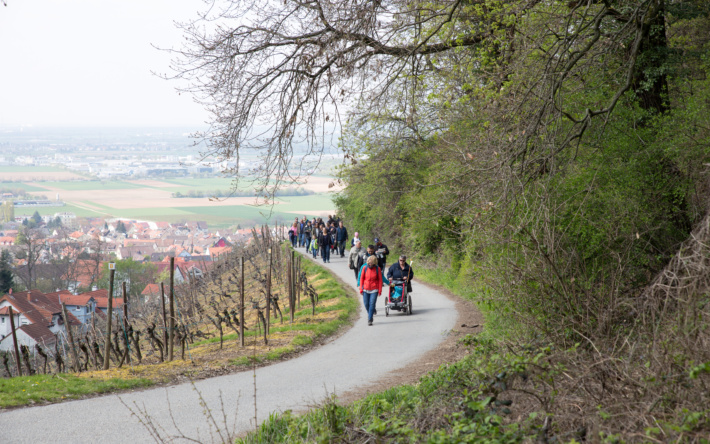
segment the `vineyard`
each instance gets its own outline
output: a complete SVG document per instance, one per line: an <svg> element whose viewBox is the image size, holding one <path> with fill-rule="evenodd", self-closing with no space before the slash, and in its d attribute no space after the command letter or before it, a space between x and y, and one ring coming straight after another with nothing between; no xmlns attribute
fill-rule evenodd
<svg viewBox="0 0 710 444"><path fill-rule="evenodd" d="M346 321L356 305L326 271L301 256L281 242L280 229L263 228L252 231L252 236L246 244L236 245L231 254L222 256L201 278L193 277L176 286L173 276L161 285L162 297L146 301L126 301L125 283L111 281L111 286L123 290L125 304L115 311L109 302L109 316L103 319L97 315L79 328L66 324L66 334L60 334L53 348L19 346L13 353L5 353L2 357L2 371L6 377L72 372L81 378L100 379L119 378L123 379L142 378L158 383L179 381L185 378L199 378L233 371L243 365L256 364L281 357L311 343L317 337L331 333Z"/></svg>

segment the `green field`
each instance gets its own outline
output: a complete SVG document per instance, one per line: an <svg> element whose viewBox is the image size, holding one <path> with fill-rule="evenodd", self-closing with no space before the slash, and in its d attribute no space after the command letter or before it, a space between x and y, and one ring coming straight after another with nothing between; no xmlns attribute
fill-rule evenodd
<svg viewBox="0 0 710 444"><path fill-rule="evenodd" d="M31 215L36 211L41 215L53 215L60 212L69 212L73 213L78 217L110 217L105 214L75 206L67 203L65 206L59 207L15 207L15 216L26 215Z"/></svg>
<svg viewBox="0 0 710 444"><path fill-rule="evenodd" d="M45 182L42 182L42 185L53 188L56 188L68 191L99 190L133 189L138 188L153 188L148 186L119 181L49 181Z"/></svg>
<svg viewBox="0 0 710 444"><path fill-rule="evenodd" d="M19 182L0 182L0 189L22 189L29 192L45 192L50 190L33 185L28 184Z"/></svg>
<svg viewBox="0 0 710 444"><path fill-rule="evenodd" d="M288 212L331 211L334 207L331 193L302 196L286 196L278 198L280 205L258 207L247 205L230 205L229 199L209 206L181 206L181 199L174 199L174 208L142 208L120 209L112 208L110 199L101 199L101 191L125 189L158 188L165 191L186 193L192 190L204 192L231 189L232 180L225 178L212 178L200 179L185 178L183 179L157 179L160 181L180 186L178 187L156 187L119 181L53 181L41 183L49 187L69 191L96 190L95 197L61 207L19 207L15 209L16 215L31 215L36 211L41 215L52 215L59 212L73 212L79 217L94 217L105 218L118 217L130 219L176 222L201 220L207 222L211 228L223 228L239 225L245 226L267 223L272 224L276 221L290 221L297 215ZM13 183L7 187L21 188L29 191L50 192L40 187L19 183Z"/></svg>

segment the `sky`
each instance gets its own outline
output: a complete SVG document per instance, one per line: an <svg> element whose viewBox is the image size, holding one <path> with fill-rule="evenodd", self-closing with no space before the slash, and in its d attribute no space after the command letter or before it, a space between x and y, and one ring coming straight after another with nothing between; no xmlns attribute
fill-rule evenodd
<svg viewBox="0 0 710 444"><path fill-rule="evenodd" d="M195 18L204 5L201 0L6 0L7 6L0 5L0 127L35 126L89 127L94 126L203 126L208 116L202 107L194 103L190 95L176 93L177 83L161 79L150 72L168 73L171 55L153 48L151 44L164 48L179 47L183 37L173 22Z"/></svg>

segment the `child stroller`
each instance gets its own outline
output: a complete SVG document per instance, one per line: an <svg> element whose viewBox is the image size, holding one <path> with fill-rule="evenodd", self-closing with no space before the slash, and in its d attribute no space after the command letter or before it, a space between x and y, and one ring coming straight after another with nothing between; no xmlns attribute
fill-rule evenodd
<svg viewBox="0 0 710 444"><path fill-rule="evenodd" d="M404 311L408 315L412 315L412 301L407 289L407 285L406 281L400 280L392 280L390 283L390 289L385 306L385 313L388 317L390 310Z"/></svg>

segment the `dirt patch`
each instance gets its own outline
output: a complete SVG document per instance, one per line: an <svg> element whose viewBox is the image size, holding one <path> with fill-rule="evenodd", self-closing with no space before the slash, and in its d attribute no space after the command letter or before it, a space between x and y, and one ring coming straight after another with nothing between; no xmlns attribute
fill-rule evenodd
<svg viewBox="0 0 710 444"><path fill-rule="evenodd" d="M466 353L466 348L458 345L458 341L466 335L481 332L483 327L483 315L472 302L461 298L443 288L423 283L415 279L414 282L428 288L435 289L456 303L456 308L458 315L454 328L448 332L445 340L435 349L431 350L415 361L391 373L397 374L397 378L386 377L373 382L365 386L337 395L340 403L348 404L372 393L380 392L393 387L405 384L414 384L424 375L439 368L442 364L455 362L461 359ZM413 313L416 317L416 309Z"/></svg>
<svg viewBox="0 0 710 444"><path fill-rule="evenodd" d="M336 210L332 208L332 210L310 211L289 211L284 213L312 216L315 216L325 218L330 214L330 215L335 214Z"/></svg>
<svg viewBox="0 0 710 444"><path fill-rule="evenodd" d="M317 193L323 193L331 191L340 191L344 188L340 185L337 185L335 179L327 177L310 177L306 179L304 184L300 186L305 189L313 191ZM333 185L331 188L331 184Z"/></svg>

